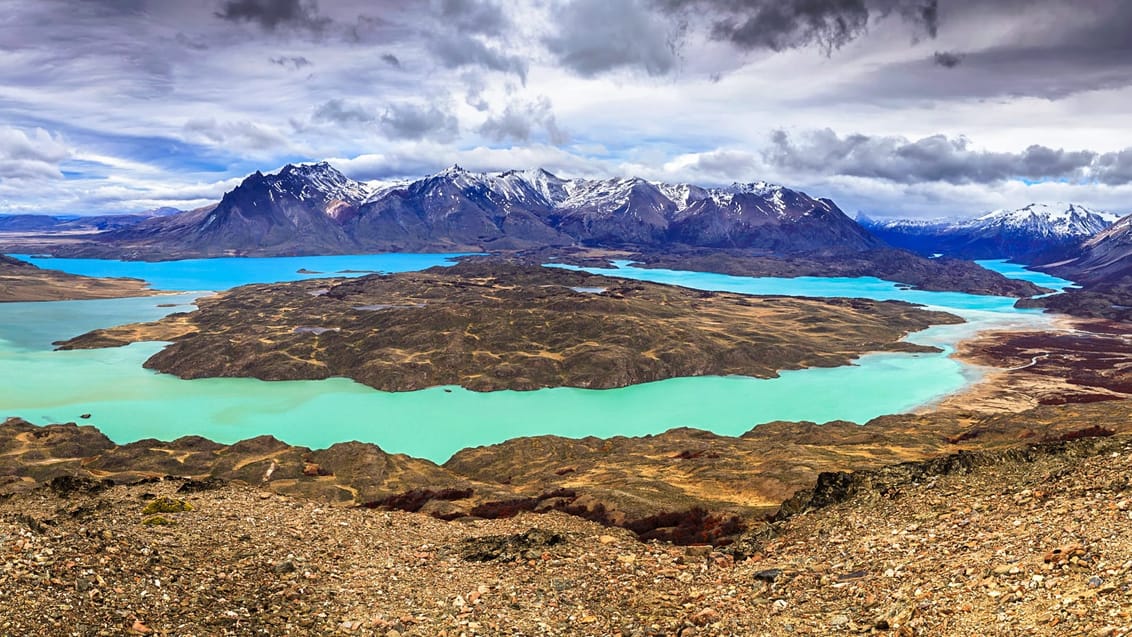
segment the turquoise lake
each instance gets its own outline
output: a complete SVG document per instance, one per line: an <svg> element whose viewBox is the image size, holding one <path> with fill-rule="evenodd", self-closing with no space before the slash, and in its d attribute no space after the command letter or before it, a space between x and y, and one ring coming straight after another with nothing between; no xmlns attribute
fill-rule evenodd
<svg viewBox="0 0 1132 637"><path fill-rule="evenodd" d="M299 269L337 275L414 270L449 263L449 255L365 255L344 257L244 258L147 263L76 259L30 258L35 264L80 274L144 278L160 289L194 291L179 295L111 300L0 304L0 417L19 416L35 423L80 422L96 425L119 444L145 438L172 439L193 433L226 443L268 433L290 443L317 448L348 440L370 441L390 450L442 462L460 448L496 443L513 437L548 434L576 437L655 434L676 426L691 426L735 436L769 420L846 420L862 423L875 416L910 411L956 391L980 376L981 371L948 358L955 343L978 331L993 328L1049 325L1051 318L1038 312L1014 310L1012 299L961 294L911 291L880 279L753 278L691 272L629 268L590 271L706 289L752 293L904 299L963 315L967 324L935 327L912 335L908 340L943 347L942 354L869 354L847 367L788 371L773 380L732 377L678 378L613 390L555 389L477 393L454 387L399 393L380 392L346 379L270 382L247 379L184 380L142 369L142 363L163 346L159 343L141 343L118 349L52 352L51 342L100 327L157 318L167 313L191 309L190 302L205 292L245 283L296 280ZM983 262L988 267L1052 287L1069 283L1000 262Z"/></svg>

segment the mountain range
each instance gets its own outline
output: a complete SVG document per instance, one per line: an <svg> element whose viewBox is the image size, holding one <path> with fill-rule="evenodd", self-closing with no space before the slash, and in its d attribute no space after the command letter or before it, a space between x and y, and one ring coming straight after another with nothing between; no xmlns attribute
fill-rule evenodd
<svg viewBox="0 0 1132 637"><path fill-rule="evenodd" d="M724 187L661 183L634 177L603 179L563 179L543 169L483 173L455 167L415 180L373 186L349 178L327 163L289 164L276 173L253 172L215 204L189 211L161 209L138 214L80 218L0 214L0 248L8 252L50 253L57 256L159 260L223 256L269 256L396 252L526 251L532 259L550 260L588 248L620 249L655 267L703 268L751 276L877 276L927 289L953 289L970 292L1025 296L1036 292L966 262L954 259L926 259L913 254L974 258L1012 258L1075 279L1100 280L1132 261L1132 223L1112 225L1117 216L1073 204L1033 204L1017 210L998 210L972 220L887 220L847 217L833 201L765 182L737 183ZM1082 240L1098 235L1082 248Z"/></svg>
<svg viewBox="0 0 1132 637"><path fill-rule="evenodd" d="M1075 204L1048 205L1035 203L1015 210L997 210L973 219L944 219L922 220L898 219L875 219L859 214L856 221L872 233L891 245L928 255L937 254L970 259L1010 259L1031 264L1057 259L1076 249L1082 241L1105 230L1119 219L1119 215L1097 211Z"/></svg>
<svg viewBox="0 0 1132 637"><path fill-rule="evenodd" d="M651 182L640 178L564 179L542 169L479 174L455 166L415 181L374 188L348 178L327 163L288 165L275 174L253 173L214 206L165 217L154 217L95 236L92 241L60 247L52 252L74 256L124 256L128 258L175 258L184 256L325 254L376 251L474 251L574 245L645 248L671 246L756 250L769 253L856 252L885 245L843 213L831 200L814 198L802 192L760 182L717 188Z"/></svg>

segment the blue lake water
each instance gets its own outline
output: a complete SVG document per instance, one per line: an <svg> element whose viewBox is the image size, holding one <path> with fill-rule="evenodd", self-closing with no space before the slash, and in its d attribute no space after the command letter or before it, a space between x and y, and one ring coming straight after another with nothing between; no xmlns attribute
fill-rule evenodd
<svg viewBox="0 0 1132 637"><path fill-rule="evenodd" d="M988 269L998 272L1010 278L1026 280L1041 286L1058 291L1074 286L1073 282L1048 274L1028 269L1024 266L1004 260L978 260L977 263Z"/></svg>
<svg viewBox="0 0 1132 637"><path fill-rule="evenodd" d="M443 461L458 449L529 435L602 436L649 434L687 425L735 436L767 420L864 421L879 415L909 411L962 388L981 373L948 357L954 344L982 328L1048 325L1050 318L1035 311L1015 311L1012 299L951 293L909 291L879 279L775 279L622 267L606 273L705 289L752 293L904 299L951 311L968 319L968 324L932 327L908 339L945 348L943 354L869 354L851 366L785 372L773 380L738 377L678 378L613 390L556 389L478 393L454 387L399 393L380 392L345 379L269 382L247 379L205 379L188 381L142 369L142 363L163 345L145 342L122 348L68 352L53 352L49 343L99 327L157 318L171 311L184 311L195 294L96 301L0 304L0 417L17 416L39 423L75 421L94 424L120 444L148 437L170 439L194 433L227 443L267 433L293 444L320 447L347 440L374 442L388 450ZM159 288L179 290L216 289L241 283L293 280L300 268L333 274L341 270L408 271L445 263L447 255L376 255L352 257L305 257L278 259L225 259L155 263L33 258L35 264L82 274L140 277Z"/></svg>

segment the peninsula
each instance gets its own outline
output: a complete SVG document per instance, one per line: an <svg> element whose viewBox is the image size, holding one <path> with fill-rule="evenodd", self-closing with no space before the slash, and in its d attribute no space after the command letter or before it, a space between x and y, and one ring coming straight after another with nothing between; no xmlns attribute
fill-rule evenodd
<svg viewBox="0 0 1132 637"><path fill-rule="evenodd" d="M0 254L0 302L45 301L99 299L152 295L156 293L143 280L128 278L98 278L70 274L59 271L40 268L27 262Z"/></svg>

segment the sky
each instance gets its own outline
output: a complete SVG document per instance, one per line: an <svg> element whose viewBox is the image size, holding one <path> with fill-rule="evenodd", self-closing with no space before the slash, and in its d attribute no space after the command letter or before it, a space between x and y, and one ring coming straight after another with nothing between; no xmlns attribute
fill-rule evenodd
<svg viewBox="0 0 1132 637"><path fill-rule="evenodd" d="M286 163L327 160L352 178L369 181L419 177L455 164L480 172L543 167L564 177L636 177L706 186L765 180L833 199L850 215L921 217L966 216L1038 202L1070 201L1123 214L1132 210L1132 3L1121 0L166 0L0 0L0 213L86 214L197 207L216 200L252 171L274 171Z"/></svg>

